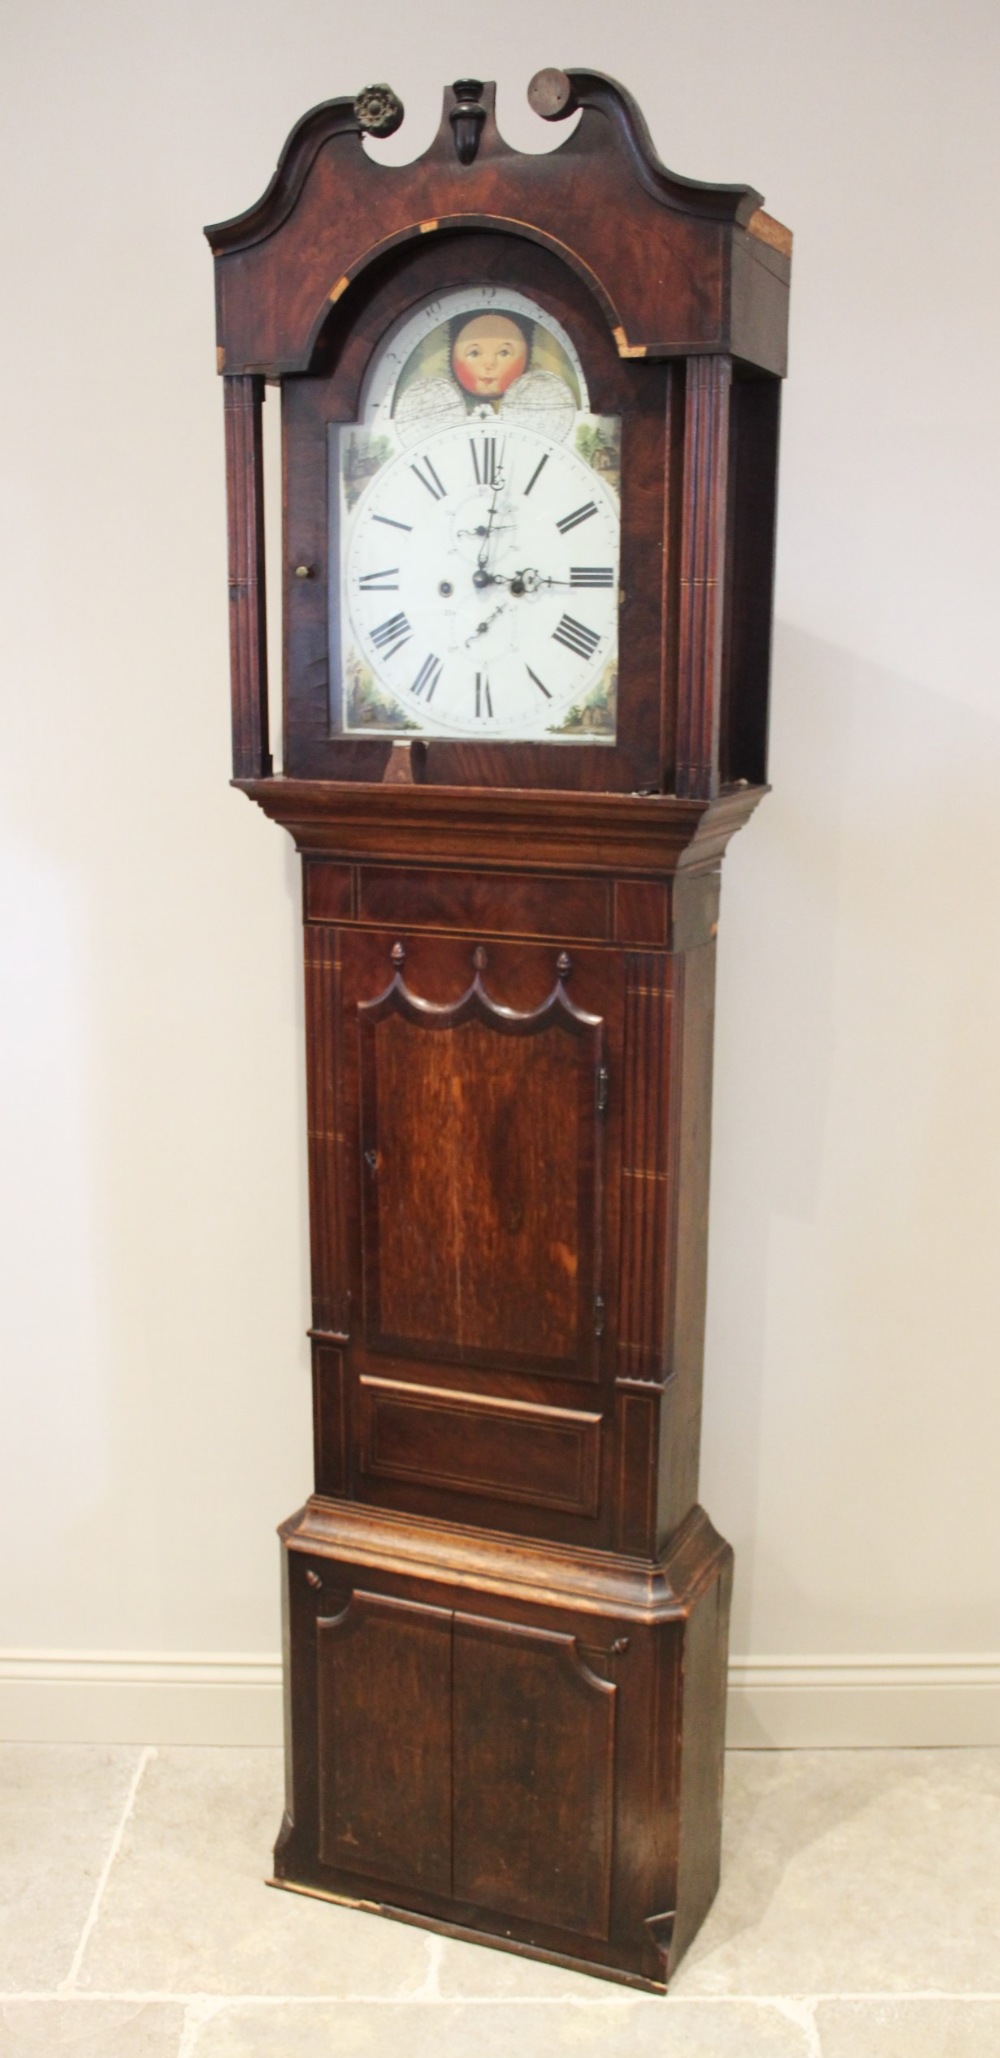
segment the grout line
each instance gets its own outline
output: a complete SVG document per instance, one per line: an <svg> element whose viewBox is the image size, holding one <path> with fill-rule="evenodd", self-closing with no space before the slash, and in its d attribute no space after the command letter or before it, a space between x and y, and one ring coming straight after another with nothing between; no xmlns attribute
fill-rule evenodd
<svg viewBox="0 0 1000 2058"><path fill-rule="evenodd" d="M71 1996L75 1991L87 1946L99 1913L100 1906L112 1868L121 1846L127 1825L133 1810L139 1786L147 1765L157 1755L156 1746L145 1746L141 1752L129 1786L123 1810L98 1880L90 1908L67 1977L56 1989L57 1996Z"/></svg>
<svg viewBox="0 0 1000 2058"><path fill-rule="evenodd" d="M197 2013L203 2022L229 2006L337 2006L407 2007L412 2004L472 2007L554 2007L584 2009L617 2004L623 2010L646 2004L663 2005L664 2021L670 2016L671 2003L704 2008L750 2006L775 2008L807 2031L820 2004L834 2002L875 2005L946 2002L950 2005L1000 2005L1000 1991L961 1991L900 1989L844 1992L829 1990L812 1995L783 1996L778 1994L728 1993L652 1995L594 1978L594 1994L509 1995L428 1992L428 1980L417 1991L392 1995L365 1993L262 1993L232 1991L224 1994L184 1993L166 1990L94 1989L67 1991L67 1982L55 1989L0 1992L0 2007L13 2003L40 2005L66 1998L81 2006L118 2002L139 2005L175 2005Z"/></svg>

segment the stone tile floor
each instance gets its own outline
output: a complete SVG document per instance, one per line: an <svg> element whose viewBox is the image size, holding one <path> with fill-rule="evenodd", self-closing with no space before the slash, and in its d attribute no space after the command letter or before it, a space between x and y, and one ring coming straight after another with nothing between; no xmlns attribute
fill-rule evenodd
<svg viewBox="0 0 1000 2058"><path fill-rule="evenodd" d="M715 1907L665 2001L262 1886L280 1810L281 1755L271 1750L0 1745L0 2058L334 2058L364 2052L387 2058L545 2058L563 2052L583 2058L875 2058L991 2058L1000 2052L1000 1750L901 1750L732 1753L728 1762L724 1884Z"/></svg>

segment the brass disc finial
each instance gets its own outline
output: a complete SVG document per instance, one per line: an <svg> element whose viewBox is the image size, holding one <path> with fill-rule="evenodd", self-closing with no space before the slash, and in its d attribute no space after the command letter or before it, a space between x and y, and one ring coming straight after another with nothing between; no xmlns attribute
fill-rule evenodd
<svg viewBox="0 0 1000 2058"><path fill-rule="evenodd" d="M364 88L355 98L354 109L359 128L365 133L379 139L387 138L398 130L404 118L404 105L388 84L381 83Z"/></svg>
<svg viewBox="0 0 1000 2058"><path fill-rule="evenodd" d="M571 81L563 71L553 68L541 69L534 75L528 87L527 98L534 112L547 122L565 119L575 111L577 105Z"/></svg>

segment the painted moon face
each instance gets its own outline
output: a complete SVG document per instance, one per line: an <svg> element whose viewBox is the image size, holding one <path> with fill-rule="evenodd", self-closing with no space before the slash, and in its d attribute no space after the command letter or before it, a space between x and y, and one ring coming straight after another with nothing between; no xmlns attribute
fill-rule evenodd
<svg viewBox="0 0 1000 2058"><path fill-rule="evenodd" d="M528 358L528 343L523 331L511 317L501 314L483 313L466 322L457 336L452 353L452 366L456 377L466 391L483 400L500 397L525 370Z"/></svg>

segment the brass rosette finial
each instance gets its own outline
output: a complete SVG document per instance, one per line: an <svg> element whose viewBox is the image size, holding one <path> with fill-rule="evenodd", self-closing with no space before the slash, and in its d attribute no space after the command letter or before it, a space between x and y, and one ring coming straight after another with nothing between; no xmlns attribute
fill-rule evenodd
<svg viewBox="0 0 1000 2058"><path fill-rule="evenodd" d="M354 105L355 115L361 131L378 139L388 138L398 130L404 118L404 105L388 84L381 83L367 87L357 95Z"/></svg>

